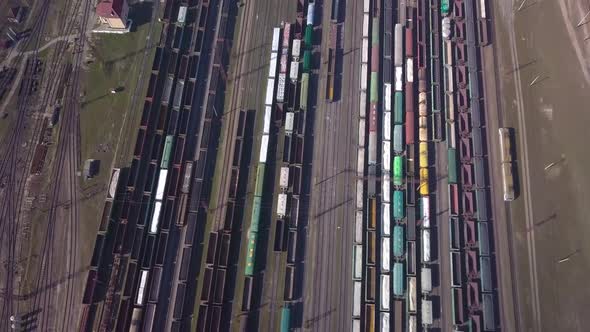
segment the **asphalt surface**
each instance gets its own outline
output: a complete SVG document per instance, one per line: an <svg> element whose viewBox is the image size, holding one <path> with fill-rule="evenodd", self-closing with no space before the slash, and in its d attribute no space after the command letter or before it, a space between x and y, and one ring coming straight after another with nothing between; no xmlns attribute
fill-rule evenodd
<svg viewBox="0 0 590 332"><path fill-rule="evenodd" d="M325 100L325 94L328 44L330 29L330 4L325 1L323 8L316 6L316 11L322 11L321 30L316 27L316 33L321 32L321 63L319 75L312 75L312 81L317 81L317 107L313 110L315 114L313 173L311 188L311 207L307 232L307 246L305 252L305 268L303 301L303 329L317 331L351 331L352 301L352 241L354 229L354 218L356 151L353 147L357 145L360 65L360 43L362 31L362 1L343 1L341 14L344 19L340 33L343 37L341 89L339 95L339 100L328 104ZM318 13L315 20L319 20Z"/></svg>
<svg viewBox="0 0 590 332"><path fill-rule="evenodd" d="M587 24L576 27L588 10L586 1L560 2L540 1L526 4L519 10L509 4L499 3L493 7L495 21L495 55L488 51L487 59L496 62L496 82L486 80L502 97L496 100L498 114L490 119L500 125L515 128L517 175L520 192L515 202L502 205L499 196L502 192L495 192L496 209L502 212L503 220L497 222L496 245L500 252L503 318L504 331L584 331L590 309L589 291L585 284L590 267L588 236L590 231L585 220L588 213L588 169L590 161L586 152L588 113L583 111L590 100L587 90L589 85L588 46L583 40L588 34ZM495 132L490 134L491 165L497 164L497 144L493 140ZM494 182L499 189L499 170L491 166Z"/></svg>

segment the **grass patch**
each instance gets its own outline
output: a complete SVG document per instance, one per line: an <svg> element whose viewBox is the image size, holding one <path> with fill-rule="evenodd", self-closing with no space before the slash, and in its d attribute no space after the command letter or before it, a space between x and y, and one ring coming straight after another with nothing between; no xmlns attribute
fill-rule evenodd
<svg viewBox="0 0 590 332"><path fill-rule="evenodd" d="M149 24L141 25L135 32L123 35L97 35L91 46L94 62L87 66L86 81L83 88L83 99L80 120L81 140L80 144L81 154L81 163L90 158L100 160L100 173L95 178L81 182L82 196L81 209L81 220L97 220L100 216L104 202L103 194L106 189L111 167L116 164L124 164L129 160L130 156L122 156L116 161L115 155L119 143L124 144L133 144L137 130L121 131L122 127L131 121L129 128L136 128L140 120L141 112L139 105L130 105L136 88L140 89L138 94L140 102L145 94L146 85L144 80L137 86L143 54L146 46L146 39L149 29ZM144 65L151 67L155 47ZM115 94L110 93L115 87L123 90ZM159 24L153 35L158 35L161 28ZM95 191L102 194L90 197Z"/></svg>

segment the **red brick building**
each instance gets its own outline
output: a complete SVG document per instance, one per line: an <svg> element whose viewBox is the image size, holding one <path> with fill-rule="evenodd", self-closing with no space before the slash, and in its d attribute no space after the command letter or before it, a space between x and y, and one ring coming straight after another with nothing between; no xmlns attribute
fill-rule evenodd
<svg viewBox="0 0 590 332"><path fill-rule="evenodd" d="M107 24L112 28L117 29L125 29L126 25L129 8L126 0L102 0L97 6L96 13L102 23Z"/></svg>

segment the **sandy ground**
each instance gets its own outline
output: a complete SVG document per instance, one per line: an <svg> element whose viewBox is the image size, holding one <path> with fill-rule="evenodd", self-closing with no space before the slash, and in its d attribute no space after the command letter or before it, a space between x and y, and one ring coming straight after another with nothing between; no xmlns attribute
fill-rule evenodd
<svg viewBox="0 0 590 332"><path fill-rule="evenodd" d="M590 243L584 240L590 235L590 228L583 217L589 213L590 190L590 177L586 170L590 168L590 156L586 153L589 134L586 129L590 114L587 110L590 99L588 92L590 81L590 41L584 41L589 35L589 24L577 25L590 9L590 3L585 0L558 1L542 0L528 0L519 12L520 2L503 1L494 2L495 46L498 99L498 121L500 126L514 127L517 147L516 156L521 193L517 200L507 206L507 218L512 255L515 297L514 308L515 326L505 326L503 330L528 331L583 331L590 313L590 290L585 284L590 267ZM508 267L503 266L504 273L510 273ZM495 197L502 194L496 189Z"/></svg>

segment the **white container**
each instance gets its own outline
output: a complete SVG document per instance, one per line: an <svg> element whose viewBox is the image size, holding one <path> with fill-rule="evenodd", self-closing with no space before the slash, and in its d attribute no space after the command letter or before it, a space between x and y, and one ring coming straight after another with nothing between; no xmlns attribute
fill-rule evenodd
<svg viewBox="0 0 590 332"><path fill-rule="evenodd" d="M283 102L284 100L285 95L286 75L285 73L281 73L278 77L278 83L276 99L279 102Z"/></svg>
<svg viewBox="0 0 590 332"><path fill-rule="evenodd" d="M357 174L358 176L362 176L364 175L364 171L365 163L364 164L365 158L365 148L361 147L358 149L357 164Z"/></svg>
<svg viewBox="0 0 590 332"><path fill-rule="evenodd" d="M363 208L363 180L359 180L361 179L357 180L357 191L356 208L360 210Z"/></svg>
<svg viewBox="0 0 590 332"><path fill-rule="evenodd" d="M281 30L279 27L275 27L273 30L273 34L271 47L271 51L274 52L278 52L279 48L279 42Z"/></svg>
<svg viewBox="0 0 590 332"><path fill-rule="evenodd" d="M362 120L363 119L366 117L367 109L367 104L366 91L361 91L360 93L359 112L359 116Z"/></svg>
<svg viewBox="0 0 590 332"><path fill-rule="evenodd" d="M422 234L422 238L423 248L422 252L423 258L423 262L427 263L431 261L430 242L430 231L427 229L423 229Z"/></svg>
<svg viewBox="0 0 590 332"><path fill-rule="evenodd" d="M403 71L402 67L398 67L400 66L396 67L395 68L395 91L403 91Z"/></svg>
<svg viewBox="0 0 590 332"><path fill-rule="evenodd" d="M361 303L362 285L360 281L356 281L354 282L353 293L353 316L356 317L360 317L361 311Z"/></svg>
<svg viewBox="0 0 590 332"><path fill-rule="evenodd" d="M275 80L271 78L270 77L267 81L267 86L265 100L265 105L271 106L273 102Z"/></svg>
<svg viewBox="0 0 590 332"><path fill-rule="evenodd" d="M288 112L286 113L285 122L285 130L287 134L291 134L293 132L294 126L294 112Z"/></svg>
<svg viewBox="0 0 590 332"><path fill-rule="evenodd" d="M391 195L390 190L391 183L390 182L390 175L386 174L383 175L382 190L382 201L385 202L389 203Z"/></svg>
<svg viewBox="0 0 590 332"><path fill-rule="evenodd" d="M158 201L156 201L154 205L154 209L151 220L149 228L149 233L153 234L157 234L158 228L159 220L161 213L162 202Z"/></svg>
<svg viewBox="0 0 590 332"><path fill-rule="evenodd" d="M360 86L360 89L366 91L367 89L367 65L368 64L365 63L361 64Z"/></svg>
<svg viewBox="0 0 590 332"><path fill-rule="evenodd" d="M280 174L280 178L279 185L280 183L280 188L285 189L289 188L288 187L289 179L289 167L281 167Z"/></svg>
<svg viewBox="0 0 590 332"><path fill-rule="evenodd" d="M272 107L270 106L265 106L264 120L263 133L265 134L269 134L271 119L272 111Z"/></svg>
<svg viewBox="0 0 590 332"><path fill-rule="evenodd" d="M389 332L390 330L390 314L385 312L381 312L380 314L381 322L381 331L384 332Z"/></svg>
<svg viewBox="0 0 590 332"><path fill-rule="evenodd" d="M184 24L185 22L187 10L187 7L185 6L180 6L177 18L177 22L181 24Z"/></svg>
<svg viewBox="0 0 590 332"><path fill-rule="evenodd" d="M417 292L416 277L409 277L408 280L408 289L409 303L408 308L409 312L416 312L417 308Z"/></svg>
<svg viewBox="0 0 590 332"><path fill-rule="evenodd" d="M269 136L267 135L263 135L262 137L260 151L259 158L259 162L262 163L266 163L267 158L268 144L269 140Z"/></svg>
<svg viewBox="0 0 590 332"><path fill-rule="evenodd" d="M365 145L365 132L366 128L365 121L364 119L360 119L359 122L358 134L359 140L359 146L361 146L361 147Z"/></svg>
<svg viewBox="0 0 590 332"><path fill-rule="evenodd" d="M315 3L309 3L308 6L307 16L307 20L306 24L309 25L314 25L314 17Z"/></svg>
<svg viewBox="0 0 590 332"><path fill-rule="evenodd" d="M277 53L271 53L269 65L269 70L268 77L270 78L274 78L276 77L277 69L277 62L278 57Z"/></svg>
<svg viewBox="0 0 590 332"><path fill-rule="evenodd" d="M281 218L285 216L286 215L287 195L285 194L279 194L278 197L277 211L277 215Z"/></svg>
<svg viewBox="0 0 590 332"><path fill-rule="evenodd" d="M422 323L425 325L432 325L433 321L432 314L432 301L424 299L422 299L422 306L421 310L422 316Z"/></svg>
<svg viewBox="0 0 590 332"><path fill-rule="evenodd" d="M380 276L381 282L381 309L382 311L389 310L390 308L390 279L389 275L382 275Z"/></svg>
<svg viewBox="0 0 590 332"><path fill-rule="evenodd" d="M360 280L362 277L362 271L363 263L362 265L363 257L362 245L355 245L353 248L354 261L354 265L353 278L356 280Z"/></svg>
<svg viewBox="0 0 590 332"><path fill-rule="evenodd" d="M294 82L298 81L299 75L299 62L293 61L290 64L290 70L289 74L290 80Z"/></svg>
<svg viewBox="0 0 590 332"><path fill-rule="evenodd" d="M164 191L167 178L167 176L168 170L164 169L161 169L159 173L158 182L156 192L156 200L162 200L164 196Z"/></svg>
<svg viewBox="0 0 590 332"><path fill-rule="evenodd" d="M389 272L391 268L390 267L390 260L391 262L390 253L391 243L389 237L382 237L381 250L382 255L381 256L381 265L382 271L387 272Z"/></svg>
<svg viewBox="0 0 590 332"><path fill-rule="evenodd" d="M368 57L369 55L368 48L369 50L368 45L369 45L368 38L363 38L362 40L361 59L361 63L363 64L367 64L368 62Z"/></svg>
<svg viewBox="0 0 590 332"><path fill-rule="evenodd" d="M141 270L140 273L140 280L138 288L138 290L135 303L138 305L143 305L147 282L149 272L145 270Z"/></svg>
<svg viewBox="0 0 590 332"><path fill-rule="evenodd" d="M364 0L363 12L367 14L369 13L370 5L370 0Z"/></svg>
<svg viewBox="0 0 590 332"><path fill-rule="evenodd" d="M292 49L292 57L296 59L300 57L301 55L301 40L299 39L295 39L293 40Z"/></svg>
<svg viewBox="0 0 590 332"><path fill-rule="evenodd" d="M386 140L390 141L391 139L391 112L387 111L385 113L384 111L383 124L383 139Z"/></svg>
<svg viewBox="0 0 590 332"><path fill-rule="evenodd" d="M428 294L433 291L432 290L431 269L429 268L425 267L421 268L421 287L422 293L424 293Z"/></svg>
<svg viewBox="0 0 590 332"><path fill-rule="evenodd" d="M407 58L406 61L406 81L409 82L414 82L413 65L413 59L411 58Z"/></svg>
<svg viewBox="0 0 590 332"><path fill-rule="evenodd" d="M424 228L429 228L431 227L430 222L430 214L429 201L429 197L425 197L427 196L421 198L422 202L421 207L422 205L422 218L423 216L422 224Z"/></svg>
<svg viewBox="0 0 590 332"><path fill-rule="evenodd" d="M383 170L386 172L390 172L391 170L391 145L390 141L383 141L382 166Z"/></svg>
<svg viewBox="0 0 590 332"><path fill-rule="evenodd" d="M363 16L362 38L368 38L369 36L369 15L368 13L364 13Z"/></svg>
<svg viewBox="0 0 590 332"><path fill-rule="evenodd" d="M408 328L408 332L417 332L417 319L415 315L410 315L409 317Z"/></svg>
<svg viewBox="0 0 590 332"><path fill-rule="evenodd" d="M392 107L391 99L392 93L391 88L392 88L390 83L385 83L384 86L384 105L385 111L391 111Z"/></svg>
<svg viewBox="0 0 590 332"><path fill-rule="evenodd" d="M353 318L352 323L352 331L355 332L361 332L361 323L359 318Z"/></svg>
<svg viewBox="0 0 590 332"><path fill-rule="evenodd" d="M355 224L355 243L358 244L362 244L363 242L363 218L362 211L356 211Z"/></svg>
<svg viewBox="0 0 590 332"><path fill-rule="evenodd" d="M391 208L389 203L382 203L382 235L385 236L390 236L391 234L391 223L390 212Z"/></svg>

